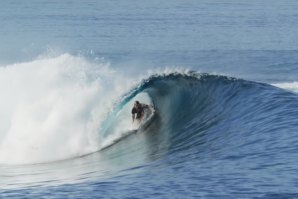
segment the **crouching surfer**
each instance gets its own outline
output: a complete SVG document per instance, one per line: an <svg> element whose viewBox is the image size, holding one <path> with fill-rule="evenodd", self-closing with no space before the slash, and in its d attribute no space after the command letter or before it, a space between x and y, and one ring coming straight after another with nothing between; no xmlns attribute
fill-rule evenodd
<svg viewBox="0 0 298 199"><path fill-rule="evenodd" d="M145 111L146 109L152 111L150 112L154 112L154 111L153 107L150 106L146 104L142 104L138 101L135 101L134 105L131 112L132 114L132 122L134 123L136 120L139 125L144 119Z"/></svg>

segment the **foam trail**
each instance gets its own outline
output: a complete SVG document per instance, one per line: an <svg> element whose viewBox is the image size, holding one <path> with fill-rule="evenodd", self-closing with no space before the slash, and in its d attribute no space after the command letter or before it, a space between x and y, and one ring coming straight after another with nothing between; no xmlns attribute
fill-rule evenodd
<svg viewBox="0 0 298 199"><path fill-rule="evenodd" d="M298 93L298 82L286 82L282 83L279 83L273 84L274 86L289 90L294 92Z"/></svg>
<svg viewBox="0 0 298 199"><path fill-rule="evenodd" d="M46 162L60 160L86 154L98 150L100 143L98 132L101 121L112 106L113 101L121 95L121 91L126 90L129 85L121 76L111 70L107 64L91 63L80 57L76 57L68 54L63 54L56 57L48 58L40 58L31 62L17 64L0 67L0 93L1 91L0 116L1 121L0 128L0 163L5 164L20 164Z"/></svg>

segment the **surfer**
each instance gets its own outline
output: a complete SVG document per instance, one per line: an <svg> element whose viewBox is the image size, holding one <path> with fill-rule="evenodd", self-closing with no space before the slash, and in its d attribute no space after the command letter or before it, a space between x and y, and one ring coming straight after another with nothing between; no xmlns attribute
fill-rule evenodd
<svg viewBox="0 0 298 199"><path fill-rule="evenodd" d="M144 118L145 110L145 109L149 108L149 105L145 104L141 104L139 101L135 101L134 105L131 112L132 114L132 121L134 122L136 120L140 122L142 122L140 121Z"/></svg>

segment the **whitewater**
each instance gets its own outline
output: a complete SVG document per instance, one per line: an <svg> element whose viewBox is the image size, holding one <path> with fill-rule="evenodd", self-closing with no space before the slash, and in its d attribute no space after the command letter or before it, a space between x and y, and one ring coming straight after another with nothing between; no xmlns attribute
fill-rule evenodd
<svg viewBox="0 0 298 199"><path fill-rule="evenodd" d="M16 64L1 67L1 88L3 96L1 106L3 122L1 124L1 146L0 155L2 164L16 164L39 163L62 160L83 155L94 152L100 149L101 141L99 133L102 121L117 100L132 84L126 79L111 69L108 64L98 64L87 62L84 58L72 56L68 54L63 54L59 56L50 58L43 56L31 62ZM125 125L124 123L121 128L125 131Z"/></svg>
<svg viewBox="0 0 298 199"><path fill-rule="evenodd" d="M223 1L180 1L162 2L158 1L142 2L129 1L121 2L87 0L83 2L73 0L67 1L30 0L25 2L3 1L0 5L0 197L7 198L231 198L297 198L298 151L298 49L297 2L293 0L278 2L253 0L249 2L229 0ZM131 111L135 100L152 106L155 110L139 128L132 121Z"/></svg>

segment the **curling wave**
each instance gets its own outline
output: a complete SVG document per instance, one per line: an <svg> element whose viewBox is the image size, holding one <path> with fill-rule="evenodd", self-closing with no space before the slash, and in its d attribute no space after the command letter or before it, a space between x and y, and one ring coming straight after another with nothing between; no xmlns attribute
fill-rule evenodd
<svg viewBox="0 0 298 199"><path fill-rule="evenodd" d="M159 137L158 141L151 146L161 150L156 150L152 156L167 153L173 151L182 151L188 148L199 147L203 152L208 148L210 153L222 153L223 156L231 156L236 151L243 151L247 146L261 147L259 140L268 137L270 133L276 133L283 128L295 127L297 120L294 116L298 114L297 106L298 104L298 99L297 95L270 85L217 75L201 74L194 72L182 73L175 72L167 74L156 74L144 80L134 89L125 95L108 117L108 120L114 120L118 121L117 116L120 115L123 107L137 99L140 94L145 93L157 110L157 119L153 121L154 128L149 130ZM103 135L108 132L109 126L114 126L112 122L106 122L103 126ZM247 149L246 152L251 152L251 149ZM129 112L124 113L127 116ZM133 145L136 143L128 143Z"/></svg>
<svg viewBox="0 0 298 199"><path fill-rule="evenodd" d="M297 106L298 102L297 95L270 85L217 75L174 71L166 73L162 72L147 77L132 87L132 79L116 73L106 64L93 64L80 57L75 57L68 54L64 54L54 58L42 58L32 62L12 65L1 68L0 75L1 91L3 95L1 106L0 145L0 163L5 164L19 164L49 162L78 157L99 151L116 143L112 150L117 151L135 145L136 149L126 152L133 154L138 150L143 151L140 156L147 160L174 151L179 151L197 146L204 151L212 146L211 152L230 154L225 150L230 149L239 150L240 145L246 145L248 134L252 135L249 140L259 139L284 127L296 127L297 119L293 116L298 114ZM154 118L147 129L140 129L145 136L141 142L129 136L131 131L131 123L130 110L135 99L154 106L156 110ZM143 146L147 139L152 141L145 151ZM117 142L126 138L125 145ZM9 89L4 85L10 85Z"/></svg>
<svg viewBox="0 0 298 199"><path fill-rule="evenodd" d="M82 58L65 54L54 58L44 58L27 63L12 65L0 69L0 86L3 96L1 105L0 142L0 160L3 173L12 173L12 175L3 176L0 181L9 188L16 188L38 185L55 185L79 182L108 177L122 171L125 179L127 173L157 171L154 169L145 170L148 165L158 166L163 172L152 173L167 179L167 174L185 167L185 177L193 177L195 175L204 180L204 172L216 169L220 170L224 164L232 174L235 170L245 173L269 167L278 173L279 165L295 165L298 138L297 133L298 98L296 94L271 85L217 75L204 74L191 71L183 71L157 72L144 78L135 84L132 78L124 77L112 71L108 65L98 63L93 64ZM135 99L155 107L156 111L149 125L136 131L132 131L131 109ZM3 85L10 85L9 89ZM285 155L289 161L284 160Z"/></svg>

